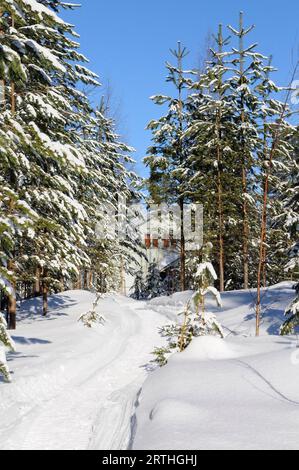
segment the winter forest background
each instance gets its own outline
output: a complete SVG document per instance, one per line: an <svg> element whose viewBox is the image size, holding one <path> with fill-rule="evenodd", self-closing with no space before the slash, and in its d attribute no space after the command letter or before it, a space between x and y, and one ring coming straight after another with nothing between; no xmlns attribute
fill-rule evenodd
<svg viewBox="0 0 299 470"><path fill-rule="evenodd" d="M41 298L38 317L48 315L50 295L72 290L86 290L98 294L91 310L80 318L88 328L97 323L105 326L105 318L95 312L102 295L114 292L128 295L137 300L147 300L186 291L194 292L184 308L182 323L160 327L162 336L168 339L168 346L155 348L156 362L164 366L173 349L184 351L194 337L213 334L222 338L225 334L215 315L206 311L206 297L211 296L221 306L221 293L248 290L254 298L255 335L259 336L264 311L263 298L265 290L284 281L292 281L294 301L286 308L286 318L279 331L283 334L296 333L299 323L299 158L298 95L299 62L295 57L288 83L275 83L275 56L267 55L252 38L254 27L248 23L244 12L231 19L231 25L216 24L203 49L200 65L187 66L188 47L181 42L173 45L166 60L165 75L169 94L156 94L150 98L157 107L157 117L149 116L147 129L152 140L143 161L149 175L145 178L139 175L134 162L134 150L119 133L119 121L112 108L110 91L96 91L102 98L95 103L95 90L101 90L100 77L89 69L88 60L81 52L75 27L62 19L77 6L58 0L0 0L0 310L0 344L13 351L15 346L7 331L17 329L17 317L22 318L20 307L23 302ZM178 237L170 233L168 237L147 233L137 239L134 222L139 213L128 212L129 227L124 237L111 236L110 228L120 220L120 204L124 196L129 204L142 207L144 213L151 204L179 205ZM184 230L184 209L195 204L203 205L203 245L189 250ZM11 380L3 352L0 355L0 368L6 378ZM102 208L114 207L114 215ZM98 237L99 226L106 237ZM129 287L128 276L134 280Z"/></svg>
<svg viewBox="0 0 299 470"><path fill-rule="evenodd" d="M44 294L44 315L47 310L47 293L73 286L90 288L94 282L103 291L120 289L125 270L138 271L137 261L132 263L138 247L130 241L130 235L125 241L97 240L95 226L112 223L103 219L100 206L108 201L116 206L118 197L123 194L131 201L139 201L145 193L145 203L191 204L200 202L204 209L204 243L210 242L213 246L211 258L218 274L220 291L265 286L298 276L296 264L298 216L298 131L296 124L295 89L291 89L299 71L296 64L289 84L282 87L274 83L275 64L250 39L252 27L247 25L241 13L238 25L216 28L201 69L185 70L184 60L189 51L180 43L171 53L170 61L166 63L166 80L172 84L172 96L156 95L151 98L161 109L161 117L147 124L153 140L144 163L150 168L150 178L144 182L132 172L132 149L120 140L108 111L107 96L95 109L89 99L88 88L100 86L98 77L83 65L88 60L82 56L73 27L58 17L59 10L73 7L62 2L27 1L3 2L1 21L1 91L2 95L1 130L1 295L2 309L7 303L9 327L15 328L16 300ZM165 276L172 276L172 291L191 289L201 252L185 252L183 234L177 242L180 260ZM147 282L137 271L136 284ZM160 276L151 265L149 277ZM168 287L156 286L160 293Z"/></svg>

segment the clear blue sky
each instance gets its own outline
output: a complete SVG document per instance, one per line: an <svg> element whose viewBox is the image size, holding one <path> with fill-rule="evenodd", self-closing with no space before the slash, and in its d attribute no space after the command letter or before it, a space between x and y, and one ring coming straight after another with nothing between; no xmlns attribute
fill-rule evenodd
<svg viewBox="0 0 299 470"><path fill-rule="evenodd" d="M287 0L280 2L273 0L147 0L81 0L81 9L64 14L65 19L76 26L76 31L80 34L81 50L90 60L90 68L97 73L104 85L108 80L113 91L115 105L120 104L120 127L130 145L135 146L138 173L144 174L142 160L150 140L150 133L144 129L148 121L160 115L161 110L148 99L154 94L167 92L168 87L165 83L165 61L170 59L169 48L175 47L177 41L181 40L191 51L186 65L193 68L199 61L199 56L203 54L207 35L216 31L219 23L237 25L239 11L244 10L246 25L254 23L257 27L251 35L251 42L258 42L260 51L266 55L273 54L273 63L279 70L274 79L281 85L288 85L292 67L298 56L299 46L299 0ZM97 101L101 94L99 89L92 98Z"/></svg>

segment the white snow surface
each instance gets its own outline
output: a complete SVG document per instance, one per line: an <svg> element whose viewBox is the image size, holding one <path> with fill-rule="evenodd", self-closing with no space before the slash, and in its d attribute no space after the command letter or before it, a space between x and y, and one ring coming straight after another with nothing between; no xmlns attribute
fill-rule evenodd
<svg viewBox="0 0 299 470"><path fill-rule="evenodd" d="M278 331L283 319L284 309L294 294L290 283L283 283L263 291L263 303L264 307L261 338L254 338L254 292L231 292L222 295L223 307L217 317L227 334L224 340L214 337L203 337L194 339L190 346L182 353L173 355L166 366L156 371L147 379L140 395L135 420L135 432L133 448L137 450L144 449L182 450L187 449L207 450L262 449L299 449L299 349L296 349L297 342L295 337L278 337ZM188 293L183 293L171 298L162 298L160 306L157 299L151 302L152 307L161 312L164 309L168 319L181 309L181 298L185 300ZM208 310L213 310L212 303Z"/></svg>
<svg viewBox="0 0 299 470"><path fill-rule="evenodd" d="M207 305L210 311L215 312L227 335L224 340L214 337L196 338L184 352L173 355L165 367L153 370L151 351L165 342L158 334L158 328L176 317L193 292L186 292L141 303L118 295L110 295L101 300L97 309L106 319L106 325L88 329L77 321L81 314L89 310L96 295L83 291L71 291L51 296L49 317L40 318L41 301L36 299L22 303L18 328L13 337L16 343L17 353L8 355L8 363L12 373L12 384L5 384L0 378L0 449L158 449L299 449L299 354L295 337L279 337L278 333L283 319L283 312L294 296L291 283L282 283L264 291L262 333L260 338L254 338L254 292L244 291L229 292L222 295L223 307L217 309L212 295Z"/></svg>
<svg viewBox="0 0 299 470"><path fill-rule="evenodd" d="M151 359L151 352L156 344L161 342L157 329L165 320L154 311L146 311L144 306L121 296L109 296L100 302L97 310L105 316L106 322L105 326L98 325L90 330L77 321L80 315L90 309L96 295L83 291L69 291L62 294L54 295L50 298L50 315L47 319L40 318L40 300L27 301L23 303L18 329L13 336L16 343L17 354L8 354L8 363L11 370L13 383L8 385L0 381L0 449L39 449L44 450L69 449L73 450L88 449L127 449L131 434L131 419L137 395L148 373L146 366Z"/></svg>

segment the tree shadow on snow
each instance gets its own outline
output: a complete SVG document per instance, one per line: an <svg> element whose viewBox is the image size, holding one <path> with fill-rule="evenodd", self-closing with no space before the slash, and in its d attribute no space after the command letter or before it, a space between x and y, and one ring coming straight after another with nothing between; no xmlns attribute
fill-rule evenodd
<svg viewBox="0 0 299 470"><path fill-rule="evenodd" d="M7 358L7 363L12 362L18 359L38 358L40 356L36 355L29 355L18 353L8 353Z"/></svg>
<svg viewBox="0 0 299 470"><path fill-rule="evenodd" d="M46 317L47 320L55 319L56 317L67 316L62 310L72 307L78 303L78 302L67 295L59 295L56 294L49 296L48 304L49 314L45 317L42 316L42 298L40 297L34 298L29 300L21 301L18 313L18 320L21 320L34 318L35 322L37 320L43 321Z"/></svg>
<svg viewBox="0 0 299 470"><path fill-rule="evenodd" d="M280 307L284 304L286 308L290 301L290 289L280 289L279 292L275 289L268 289L264 291L263 290L262 299L261 324L266 330L269 335L279 335L281 326L283 323L285 318L284 315L284 308ZM256 316L255 312L256 304L256 299L253 299L249 306L249 307L252 312L245 317L245 322L255 321Z"/></svg>
<svg viewBox="0 0 299 470"><path fill-rule="evenodd" d="M29 338L17 336L12 336L12 338L16 344L21 344L25 345L25 344L29 345L42 344L49 344L52 342L50 341L38 338Z"/></svg>

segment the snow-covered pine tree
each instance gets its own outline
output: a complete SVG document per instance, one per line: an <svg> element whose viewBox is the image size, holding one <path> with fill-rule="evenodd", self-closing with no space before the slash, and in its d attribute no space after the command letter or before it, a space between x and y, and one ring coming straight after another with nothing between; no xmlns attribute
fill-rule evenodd
<svg viewBox="0 0 299 470"><path fill-rule="evenodd" d="M164 291L163 290L163 285L161 277L160 271L156 262L152 262L149 266L148 271L146 278L146 295L148 299L154 298L162 295Z"/></svg>
<svg viewBox="0 0 299 470"><path fill-rule="evenodd" d="M132 297L137 300L140 300L144 298L146 290L145 286L144 277L142 269L139 269L136 273L135 275L134 284L132 288L133 292Z"/></svg>
<svg viewBox="0 0 299 470"><path fill-rule="evenodd" d="M119 291L120 271L126 270L132 255L138 248L133 232L129 230L122 234L117 232L117 226L120 217L119 210L123 200L128 207L132 201L137 201L139 197L137 190L138 180L136 175L130 168L134 162L130 156L134 149L121 141L120 137L115 130L115 123L109 116L109 110L103 98L100 106L91 117L89 124L83 130L84 145L86 150L85 163L88 171L83 184L78 192L78 197L85 209L88 216L88 224L87 250L91 263L91 272L93 277L105 279L106 288L111 288L115 291ZM129 210L124 206L123 212L129 219ZM99 238L96 230L97 226L101 227L101 237ZM112 211L104 212L108 204Z"/></svg>
<svg viewBox="0 0 299 470"><path fill-rule="evenodd" d="M0 251L0 288L3 294L7 296L8 302L9 324L9 328L14 329L16 321L16 294L15 290L17 278L18 265L17 254L19 242L22 236L32 234L32 228L37 218L36 213L32 210L19 190L19 183L25 173L27 172L29 164L25 151L28 144L28 138L9 111L0 112L0 144L1 148L0 169Z"/></svg>
<svg viewBox="0 0 299 470"><path fill-rule="evenodd" d="M179 229L180 247L180 282L182 291L186 290L186 251L184 231L184 203L188 203L185 195L188 185L185 176L185 172L184 165L189 148L188 139L184 136L188 125L186 107L186 98L189 81L188 76L193 72L183 70L183 61L189 52L178 42L178 48L171 51L177 62L174 66L167 62L166 65L168 72L167 82L171 83L175 90L175 96L156 95L151 98L158 105L167 105L167 113L159 119L151 121L148 125L148 129L152 131L153 135L152 139L153 143L148 150L148 155L144 160L146 164L150 169L150 176L148 184L150 193L151 202L157 204L161 203L178 204L181 210L181 221Z"/></svg>
<svg viewBox="0 0 299 470"><path fill-rule="evenodd" d="M288 235L288 241L291 246L289 250L289 261L286 266L286 271L290 273L297 282L299 278L299 243L298 239L299 221L299 149L298 151L299 134L298 127L292 140L293 147L292 160L292 169L285 180L285 184L281 188L282 196L284 196L284 209L278 219L280 228L282 226L284 230ZM281 328L281 334L285 335L294 333L298 331L299 323L299 283L294 286L297 294L294 300L286 310L285 314L287 318Z"/></svg>
<svg viewBox="0 0 299 470"><path fill-rule="evenodd" d="M287 271L293 272L296 265L296 255L298 243L299 217L299 137L299 130L297 126L294 134L290 140L292 147L290 162L288 166L289 170L288 173L284 172L280 177L280 182L277 193L277 199L282 200L282 205L280 205L280 211L277 216L277 224L284 234L287 234L288 245L288 249L292 255L290 260L286 267Z"/></svg>
<svg viewBox="0 0 299 470"><path fill-rule="evenodd" d="M240 179L242 196L241 205L243 231L242 236L242 247L244 288L248 289L251 281L249 276L251 260L255 264L255 246L251 241L256 239L258 227L258 214L256 205L257 197L257 184L255 172L255 167L257 160L257 153L262 145L259 130L259 109L263 104L256 90L263 79L263 60L268 59L256 51L257 44L246 45L245 41L255 26L244 28L244 15L241 11L238 30L231 26L229 28L238 43L237 47L232 49L229 59L231 79L230 84L231 103L234 109L235 117L235 130L233 138L235 143L236 159L235 163L240 174Z"/></svg>
<svg viewBox="0 0 299 470"><path fill-rule="evenodd" d="M296 296L294 300L286 310L285 315L287 318L281 328L281 335L285 335L298 333L299 329L299 283L295 287L296 292ZM295 244L295 245L290 252L290 258L289 269L295 269L295 268L299 269L299 242Z"/></svg>
<svg viewBox="0 0 299 470"><path fill-rule="evenodd" d="M227 274L226 265L234 264L236 257L236 252L239 248L237 244L239 238L234 227L240 222L239 211L236 207L240 197L239 182L239 174L236 170L233 141L234 121L234 108L231 104L229 67L226 63L226 58L229 54L223 48L229 44L229 38L224 38L222 25L219 25L218 35L214 37L217 48L211 48L210 59L207 63L206 69L199 74L199 79L190 85L192 92L188 98L189 126L186 132L192 143L187 162L189 182L189 198L195 202L199 201L204 205L206 239L212 240L215 247L216 264L219 271L219 283L220 291L225 290ZM234 254L230 258L230 250L233 246ZM207 186L210 190L206 191Z"/></svg>
<svg viewBox="0 0 299 470"><path fill-rule="evenodd" d="M6 321L0 312L0 375L3 375L5 382L11 382L11 377L9 369L6 361L6 357L5 350L8 350L14 352L15 350L15 345L7 330L7 326Z"/></svg>
<svg viewBox="0 0 299 470"><path fill-rule="evenodd" d="M270 97L264 101L267 107L267 115L273 117L269 124L264 117L263 122L264 126L263 130L264 144L263 152L264 158L261 165L263 177L263 195L261 225L259 245L259 259L257 275L257 292L256 315L256 335L259 336L261 315L261 288L263 268L266 262L266 253L269 212L271 191L274 187L274 195L281 186L281 173L284 181L284 175L294 170L294 162L292 156L293 152L293 148L291 140L294 135L295 129L288 121L291 113L289 108L288 101L290 94L290 88L288 91L284 102L273 99L270 93L279 89L269 79L267 72L264 83L264 88ZM265 97L265 91L263 91L261 96Z"/></svg>
<svg viewBox="0 0 299 470"><path fill-rule="evenodd" d="M25 155L27 166L22 178L14 178L17 193L38 213L39 221L35 228L35 238L30 240L22 240L22 244L28 249L17 252L19 266L24 265L24 271L30 267L33 279L37 272L41 272L41 281L44 297L44 314L47 309L47 293L49 288L59 281L63 281L78 272L78 267L89 262L85 250L85 230L86 212L76 197L77 185L87 173L84 157L84 147L79 133L92 111L85 95L76 88L79 83L96 85L96 75L77 63L87 60L75 50L79 47L71 38L74 33L71 26L62 21L54 12L37 1L20 0L11 2L3 2L6 13L2 26L5 30L4 59L8 62L12 57L22 71L22 80L17 80L14 76L14 119L27 138ZM12 73L6 68L5 73L6 83L12 83ZM55 10L61 2L54 2ZM7 184L11 188L11 180ZM12 174L14 169L11 164Z"/></svg>

